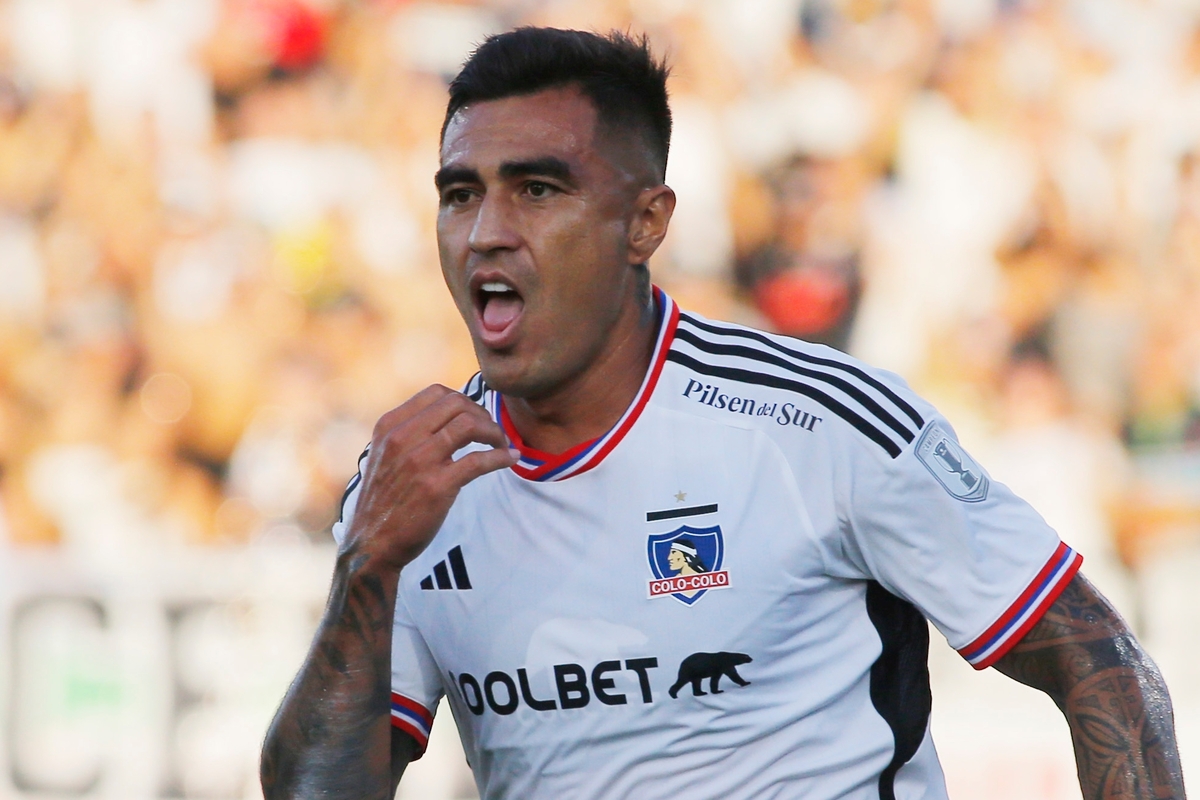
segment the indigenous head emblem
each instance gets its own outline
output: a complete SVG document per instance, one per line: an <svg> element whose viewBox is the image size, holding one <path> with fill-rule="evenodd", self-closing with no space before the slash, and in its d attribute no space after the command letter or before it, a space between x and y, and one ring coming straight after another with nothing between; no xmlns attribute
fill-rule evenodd
<svg viewBox="0 0 1200 800"><path fill-rule="evenodd" d="M671 532L649 535L648 540L648 560L654 579L648 583L649 598L655 598L669 595L688 605L693 604L710 589L729 588L729 573L722 569L724 547L721 527L695 528L685 525Z"/></svg>
<svg viewBox="0 0 1200 800"><path fill-rule="evenodd" d="M962 447L935 422L928 427L917 442L915 455L952 496L964 502L980 502L986 498L989 487L989 479L980 467Z"/></svg>

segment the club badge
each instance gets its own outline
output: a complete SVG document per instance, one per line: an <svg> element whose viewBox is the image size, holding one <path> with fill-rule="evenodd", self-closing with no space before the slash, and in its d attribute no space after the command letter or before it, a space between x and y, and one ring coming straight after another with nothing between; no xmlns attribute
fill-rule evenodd
<svg viewBox="0 0 1200 800"><path fill-rule="evenodd" d="M729 573L722 569L724 550L723 536L719 526L695 528L686 525L668 533L653 534L648 537L648 556L650 569L655 578L648 583L648 598L671 596L689 606L695 603L709 590L728 588L730 584Z"/></svg>

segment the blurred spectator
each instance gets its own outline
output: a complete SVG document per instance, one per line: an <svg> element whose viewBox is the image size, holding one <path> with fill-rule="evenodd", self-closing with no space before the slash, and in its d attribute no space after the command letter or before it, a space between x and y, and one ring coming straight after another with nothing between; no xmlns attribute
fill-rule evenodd
<svg viewBox="0 0 1200 800"><path fill-rule="evenodd" d="M800 158L774 171L768 177L771 187L773 220L768 239L737 262L735 269L736 284L749 291L759 309L776 330L793 336L846 349L860 289L862 194L866 184L859 162L848 160L836 162Z"/></svg>
<svg viewBox="0 0 1200 800"><path fill-rule="evenodd" d="M1196 452L1200 438L1200 214L1200 96L1197 13L1185 4L833 0L537 2L395 2L376 0L3 0L0 4L0 499L6 536L19 541L68 541L72 522L37 483L45 463L106 463L149 536L186 541L239 541L286 529L320 539L375 416L432 380L456 385L472 372L473 355L436 268L432 185L446 81L473 44L494 30L524 23L643 29L672 54L676 134L667 176L681 197L670 237L654 266L656 279L693 308L841 347L900 372L954 414L964 437L1003 441L1031 428L1014 409L1013 386L1052 386L1060 399L1042 421L1110 442L1119 437L1135 456L1130 487L1161 452ZM1161 503L1133 490L1117 516L1122 536L1153 537ZM1038 334L1046 358L1013 360L1014 344Z"/></svg>
<svg viewBox="0 0 1200 800"><path fill-rule="evenodd" d="M1001 378L1000 394L1002 427L986 454L991 473L1033 504L1062 538L1087 555L1087 577L1135 624L1140 623L1136 596L1129 571L1119 552L1112 515L1122 510L1127 500L1128 466L1118 438L1102 427L1085 425L1073 417L1069 393L1053 362L1043 333L1035 332L1017 344Z"/></svg>

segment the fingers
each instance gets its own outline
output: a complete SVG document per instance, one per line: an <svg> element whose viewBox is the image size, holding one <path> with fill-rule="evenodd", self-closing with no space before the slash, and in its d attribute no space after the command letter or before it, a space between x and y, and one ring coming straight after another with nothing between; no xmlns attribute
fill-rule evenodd
<svg viewBox="0 0 1200 800"><path fill-rule="evenodd" d="M435 464L449 465L454 453L473 443L489 445L499 451L509 465L516 462L507 453L509 443L502 429L483 408L460 393L435 385L419 393L401 406L385 414L377 424L372 456L375 461L385 460L408 464L410 469L427 469Z"/></svg>
<svg viewBox="0 0 1200 800"><path fill-rule="evenodd" d="M468 454L452 464L449 469L452 482L459 487L464 486L482 475L510 467L518 460L508 448L496 448L487 450L476 451Z"/></svg>
<svg viewBox="0 0 1200 800"><path fill-rule="evenodd" d="M502 430L491 418L484 414L482 419L476 414L464 413L454 417L426 443L432 459L444 465L446 478L456 490L483 474L512 466L518 459L510 448ZM492 446L488 449L469 453L456 461L452 461L453 454L473 442Z"/></svg>
<svg viewBox="0 0 1200 800"><path fill-rule="evenodd" d="M470 413L461 413L449 419L441 429L437 431L434 437L450 454L473 442L491 445L496 448L507 449L509 444L503 430L485 412L482 416Z"/></svg>
<svg viewBox="0 0 1200 800"><path fill-rule="evenodd" d="M419 392L401 405L383 414L376 423L373 434L373 441L378 441L391 431L403 425L413 419L432 406L450 395L457 395L466 401L464 396L440 384L433 384Z"/></svg>
<svg viewBox="0 0 1200 800"><path fill-rule="evenodd" d="M411 419L411 424L422 433L433 434L441 430L453 419L461 415L495 424L490 415L480 406L459 393L455 392L441 398L428 406Z"/></svg>
<svg viewBox="0 0 1200 800"><path fill-rule="evenodd" d="M376 437L388 436L393 431L402 427L412 427L412 435L431 435L436 433L459 414L471 415L481 420L491 420L490 416L483 408L460 393L451 391L440 385L434 385L417 394L403 405L385 414L376 425Z"/></svg>
<svg viewBox="0 0 1200 800"><path fill-rule="evenodd" d="M444 521L460 489L475 478L517 463L502 430L486 411L460 393L436 385L423 390L401 406L382 416L376 425L353 528L347 535L368 551L377 552L384 563L401 568L426 546ZM454 454L474 442L487 446L454 461Z"/></svg>

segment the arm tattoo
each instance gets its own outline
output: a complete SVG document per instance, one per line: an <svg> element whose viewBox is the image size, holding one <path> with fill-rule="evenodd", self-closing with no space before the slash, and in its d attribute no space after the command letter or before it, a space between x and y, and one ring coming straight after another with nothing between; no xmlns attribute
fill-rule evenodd
<svg viewBox="0 0 1200 800"><path fill-rule="evenodd" d="M265 798L344 798L358 800L390 798L395 790L393 776L398 778L414 749L394 746L390 722L390 648L398 575L371 574L363 570L363 559L344 553L339 557L325 613L306 661L293 682L267 734L262 756L261 777Z"/></svg>
<svg viewBox="0 0 1200 800"><path fill-rule="evenodd" d="M1185 796L1169 695L1157 667L1139 645L1120 616L1086 579L1077 574L1054 604L1021 641L994 666L1004 674L1050 695L1066 717L1071 731L1080 783L1085 800L1184 800Z"/></svg>

